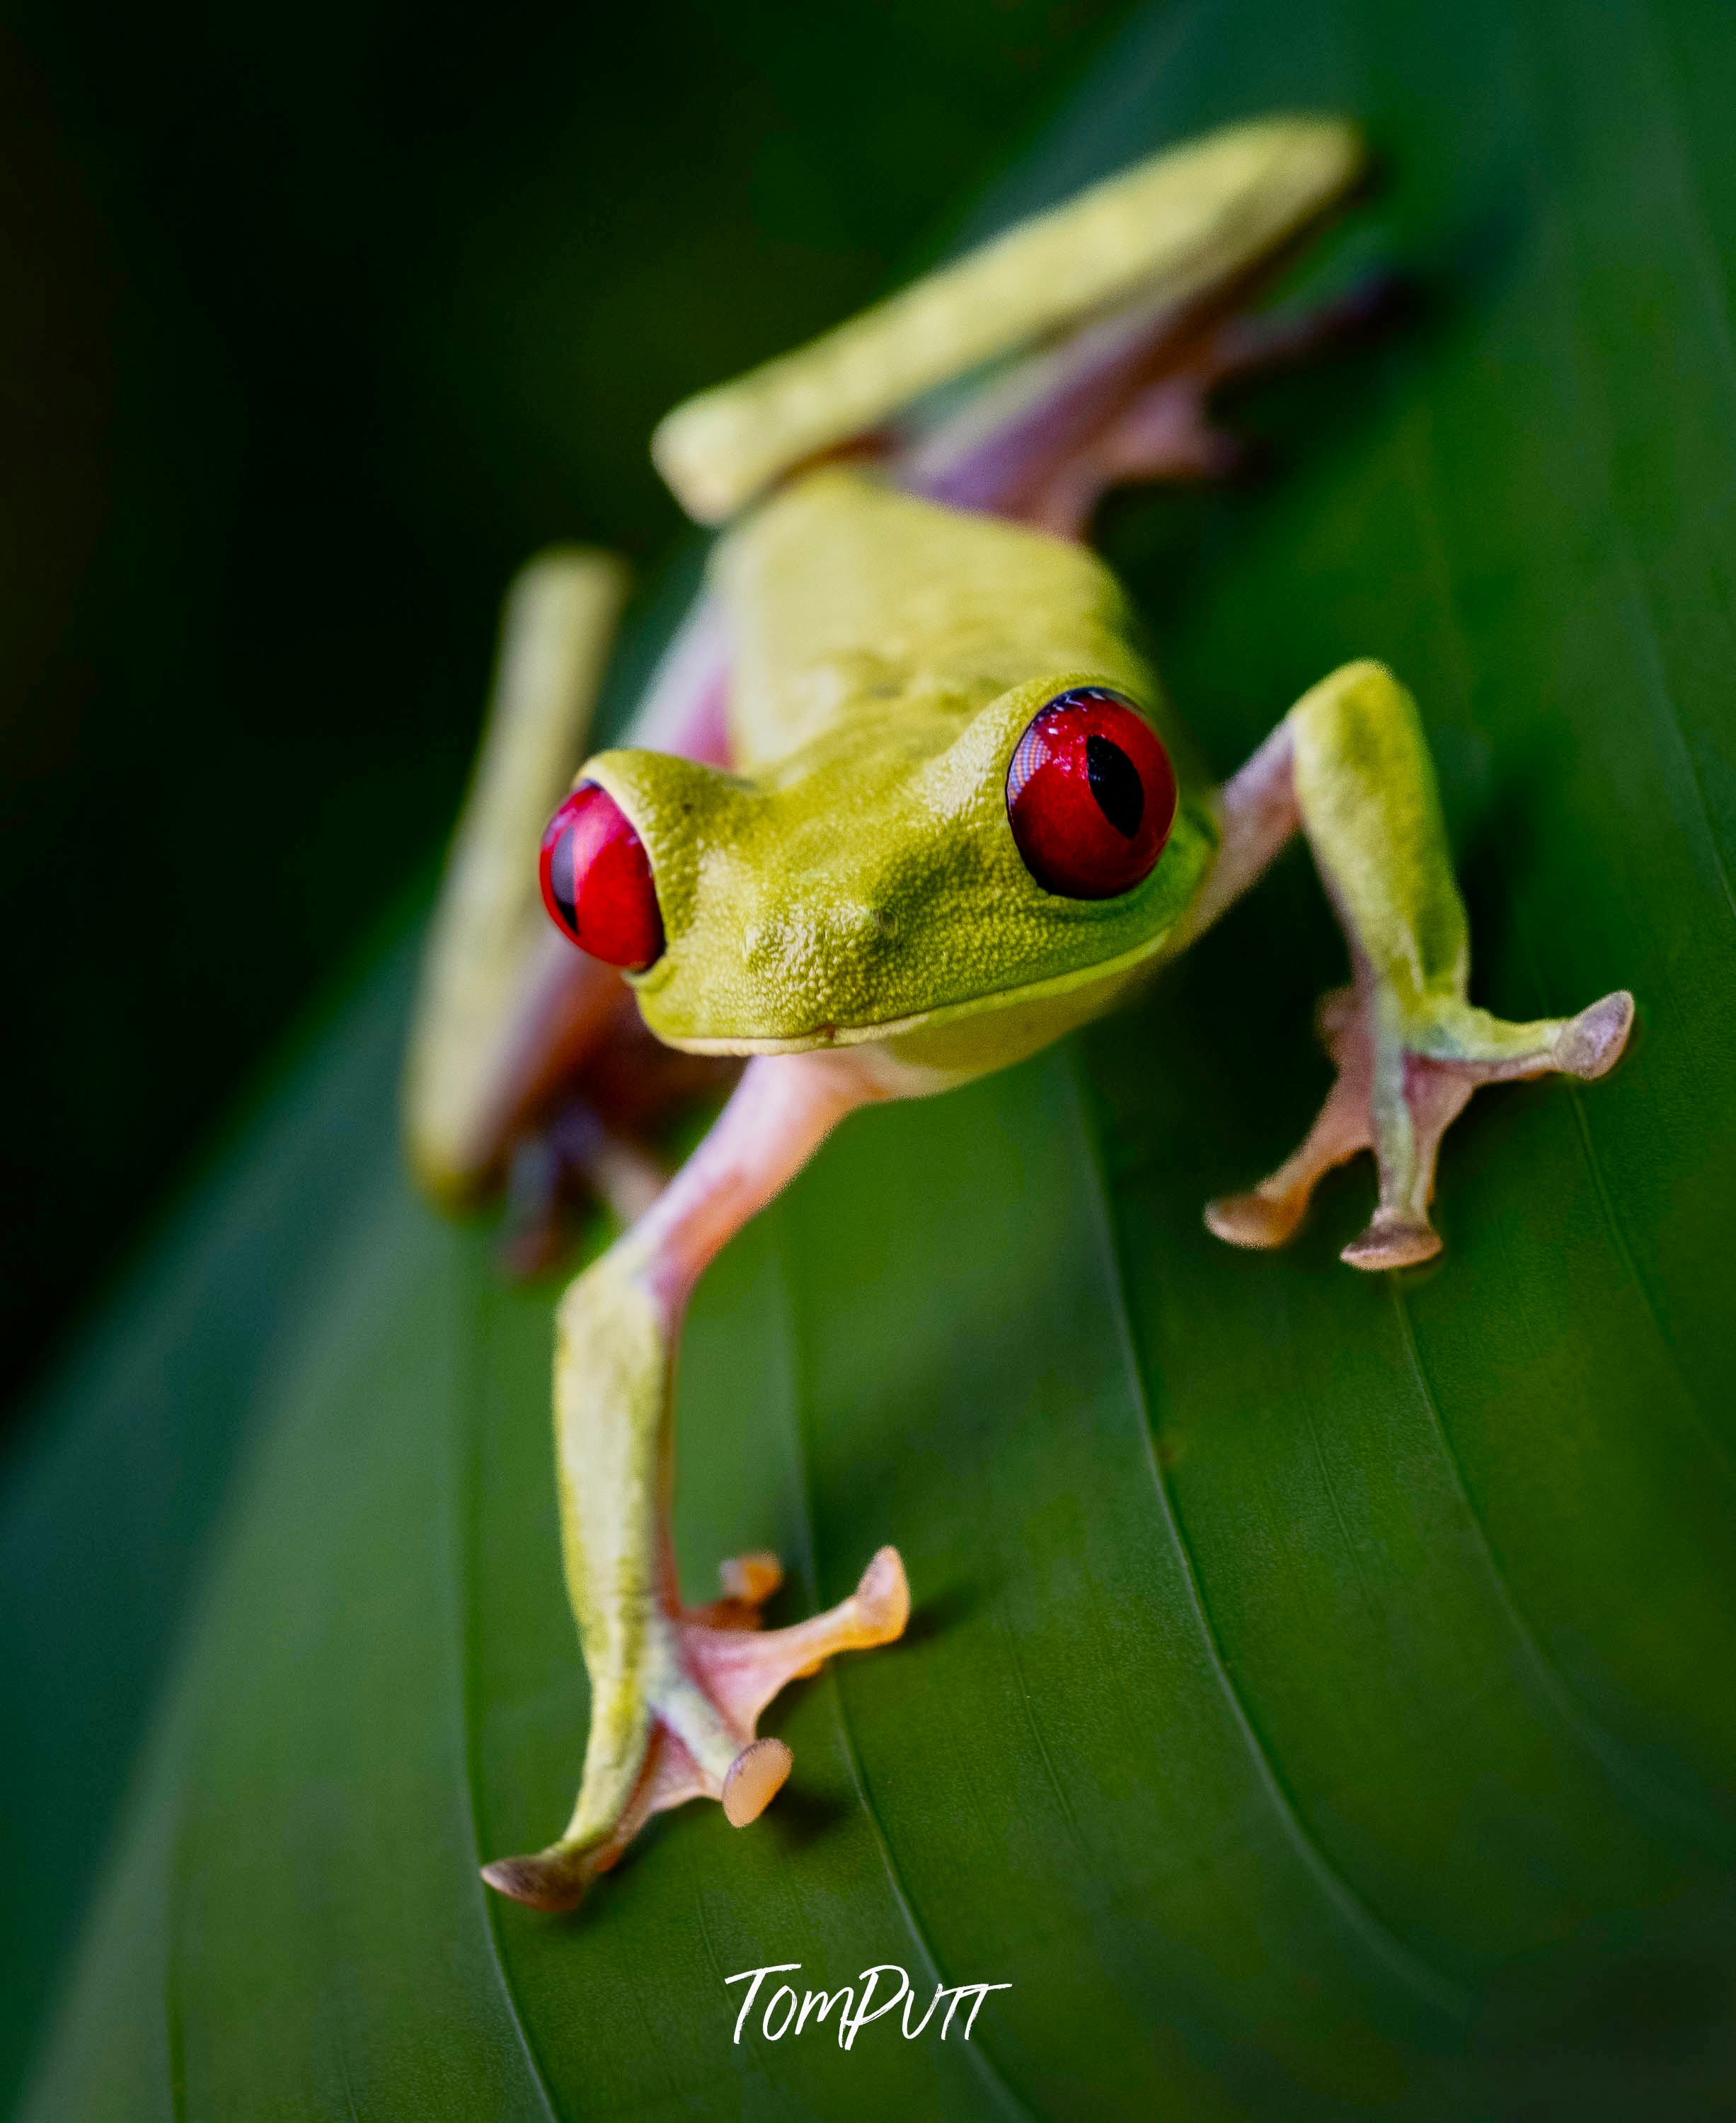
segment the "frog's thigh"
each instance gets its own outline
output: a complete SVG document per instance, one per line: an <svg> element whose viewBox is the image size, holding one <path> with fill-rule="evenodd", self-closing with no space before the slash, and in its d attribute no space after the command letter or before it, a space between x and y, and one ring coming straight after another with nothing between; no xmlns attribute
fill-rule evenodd
<svg viewBox="0 0 1736 2123"><path fill-rule="evenodd" d="M1208 1225L1232 1244L1278 1244L1294 1231L1321 1174L1364 1146L1374 1148L1379 1171L1379 1204L1368 1230L1343 1250L1350 1264L1369 1268L1408 1264L1440 1249L1429 1218L1440 1137L1480 1084L1552 1071L1595 1078L1614 1063L1632 1023L1632 997L1617 991L1574 1017L1510 1024L1469 1004L1469 927L1452 869L1434 778L1415 701L1382 665L1366 661L1345 666L1313 688L1292 711L1286 725L1293 802L1350 945L1354 984L1323 1005L1321 1032L1339 1070L1336 1084L1312 1132L1293 1157L1251 1193L1210 1205Z"/></svg>
<svg viewBox="0 0 1736 2123"><path fill-rule="evenodd" d="M614 972L571 949L543 916L534 857L543 828L579 767L627 583L624 565L608 554L573 547L542 555L523 570L506 599L492 701L470 790L453 841L425 953L405 1084L406 1132L412 1165L423 1188L439 1200L460 1203L478 1193L495 1174L516 1122L597 1037L618 1001L622 987Z"/></svg>

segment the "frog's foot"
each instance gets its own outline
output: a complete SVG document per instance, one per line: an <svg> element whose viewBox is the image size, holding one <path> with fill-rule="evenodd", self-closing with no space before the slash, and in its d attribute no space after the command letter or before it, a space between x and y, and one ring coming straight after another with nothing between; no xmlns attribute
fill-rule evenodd
<svg viewBox="0 0 1736 2123"><path fill-rule="evenodd" d="M1396 1034L1374 1029L1375 1010L1358 987L1330 993L1319 1008L1318 1030L1339 1073L1308 1137L1289 1159L1251 1192L1213 1201L1204 1212L1208 1227L1221 1239L1250 1249L1285 1244L1303 1220L1313 1188L1325 1173L1365 1147L1374 1149L1379 1175L1379 1204L1367 1229L1341 1250L1347 1264L1369 1270L1403 1267L1431 1258L1442 1246L1429 1218L1439 1141L1478 1087L1555 1071L1591 1080L1611 1069L1624 1047L1633 1020L1634 999L1625 991L1607 996L1573 1018L1513 1024L1457 1001L1441 1005L1425 1027Z"/></svg>
<svg viewBox="0 0 1736 2123"><path fill-rule="evenodd" d="M521 1279L546 1272L569 1254L580 1220L598 1202L626 1230L636 1224L663 1193L671 1174L655 1146L673 1120L724 1089L739 1070L734 1060L683 1053L658 1043L645 1026L632 995L623 991L622 1008L557 1099L545 1103L537 1122L523 1126L510 1146L500 1250L506 1272Z"/></svg>
<svg viewBox="0 0 1736 2123"><path fill-rule="evenodd" d="M565 1257L571 1243L575 1211L591 1201L601 1201L626 1228L646 1212L667 1183L669 1174L652 1152L626 1132L610 1127L591 1104L572 1099L554 1111L540 1127L522 1133L510 1150L500 1249L503 1266L516 1279L544 1273Z"/></svg>
<svg viewBox="0 0 1736 2123"><path fill-rule="evenodd" d="M594 1877L612 1866L650 1816L698 1797L718 1800L732 1826L744 1827L764 1811L789 1775L794 1758L785 1741L755 1736L758 1718L790 1680L813 1674L836 1652L885 1644L902 1635L910 1611L908 1582L898 1550L888 1545L874 1555L853 1594L833 1608L803 1623L767 1633L759 1629L759 1610L782 1582L777 1558L762 1553L730 1560L722 1566L723 1599L706 1608L659 1614L653 1625L662 1655L645 1663L644 1704L617 1706L629 1727L645 1735L642 1755L612 1819L606 1795L626 1782L597 1739L598 1710L594 1704L594 1736L575 1817L563 1839L537 1854L497 1861L481 1868L484 1879L499 1891L535 1908L561 1911L577 1906Z"/></svg>
<svg viewBox="0 0 1736 2123"><path fill-rule="evenodd" d="M1197 484L1230 479L1259 462L1259 446L1217 419L1213 401L1226 388L1278 373L1377 334L1403 314L1409 291L1391 274L1372 277L1336 300L1287 313L1230 314L1179 347L1162 346L1157 372L1128 389L1125 363L1104 363L1100 377L1086 370L1072 387L1072 432L1063 448L1058 433L1043 438L1049 448L1034 448L1025 486L1011 499L1010 512L1059 536L1083 540L1103 495L1119 485L1152 483Z"/></svg>

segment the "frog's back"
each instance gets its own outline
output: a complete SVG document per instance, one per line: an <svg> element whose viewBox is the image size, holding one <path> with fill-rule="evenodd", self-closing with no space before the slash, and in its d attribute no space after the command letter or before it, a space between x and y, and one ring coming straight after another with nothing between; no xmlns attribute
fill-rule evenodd
<svg viewBox="0 0 1736 2123"><path fill-rule="evenodd" d="M863 471L831 468L799 478L730 532L718 555L717 576L730 616L734 658L730 711L732 753L743 770L762 769L861 719L908 718L913 732L962 722L1010 687L1050 673L1090 671L1155 706L1155 682L1135 647L1125 599L1112 574L1086 549L995 518L962 512L909 496Z"/></svg>

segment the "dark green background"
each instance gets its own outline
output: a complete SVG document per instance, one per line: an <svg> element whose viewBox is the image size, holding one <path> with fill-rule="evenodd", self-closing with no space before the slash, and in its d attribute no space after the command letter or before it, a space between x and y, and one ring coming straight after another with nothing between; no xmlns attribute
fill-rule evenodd
<svg viewBox="0 0 1736 2123"><path fill-rule="evenodd" d="M259 1058L439 843L473 743L501 586L528 551L553 538L594 539L654 568L678 532L678 516L645 456L650 425L678 397L787 345L861 302L947 222L1051 106L1119 11L1111 0L650 0L650 4L452 6L328 0L286 8L7 0L0 24L0 961L9 1033L0 1046L0 1402L33 1367L67 1311L113 1263Z"/></svg>

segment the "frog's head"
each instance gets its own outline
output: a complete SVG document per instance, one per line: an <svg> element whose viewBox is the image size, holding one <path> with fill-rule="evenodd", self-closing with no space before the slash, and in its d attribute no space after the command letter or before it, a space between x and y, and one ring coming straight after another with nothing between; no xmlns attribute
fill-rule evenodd
<svg viewBox="0 0 1736 2123"><path fill-rule="evenodd" d="M1203 804L1179 796L1167 750L1139 709L1087 672L1020 684L974 710L955 703L861 715L753 779L659 753L619 749L590 760L544 841L545 898L567 934L624 967L652 1030L670 1044L711 1052L779 1052L860 1042L1084 989L1154 952L1190 900L1215 848L1215 826Z"/></svg>

